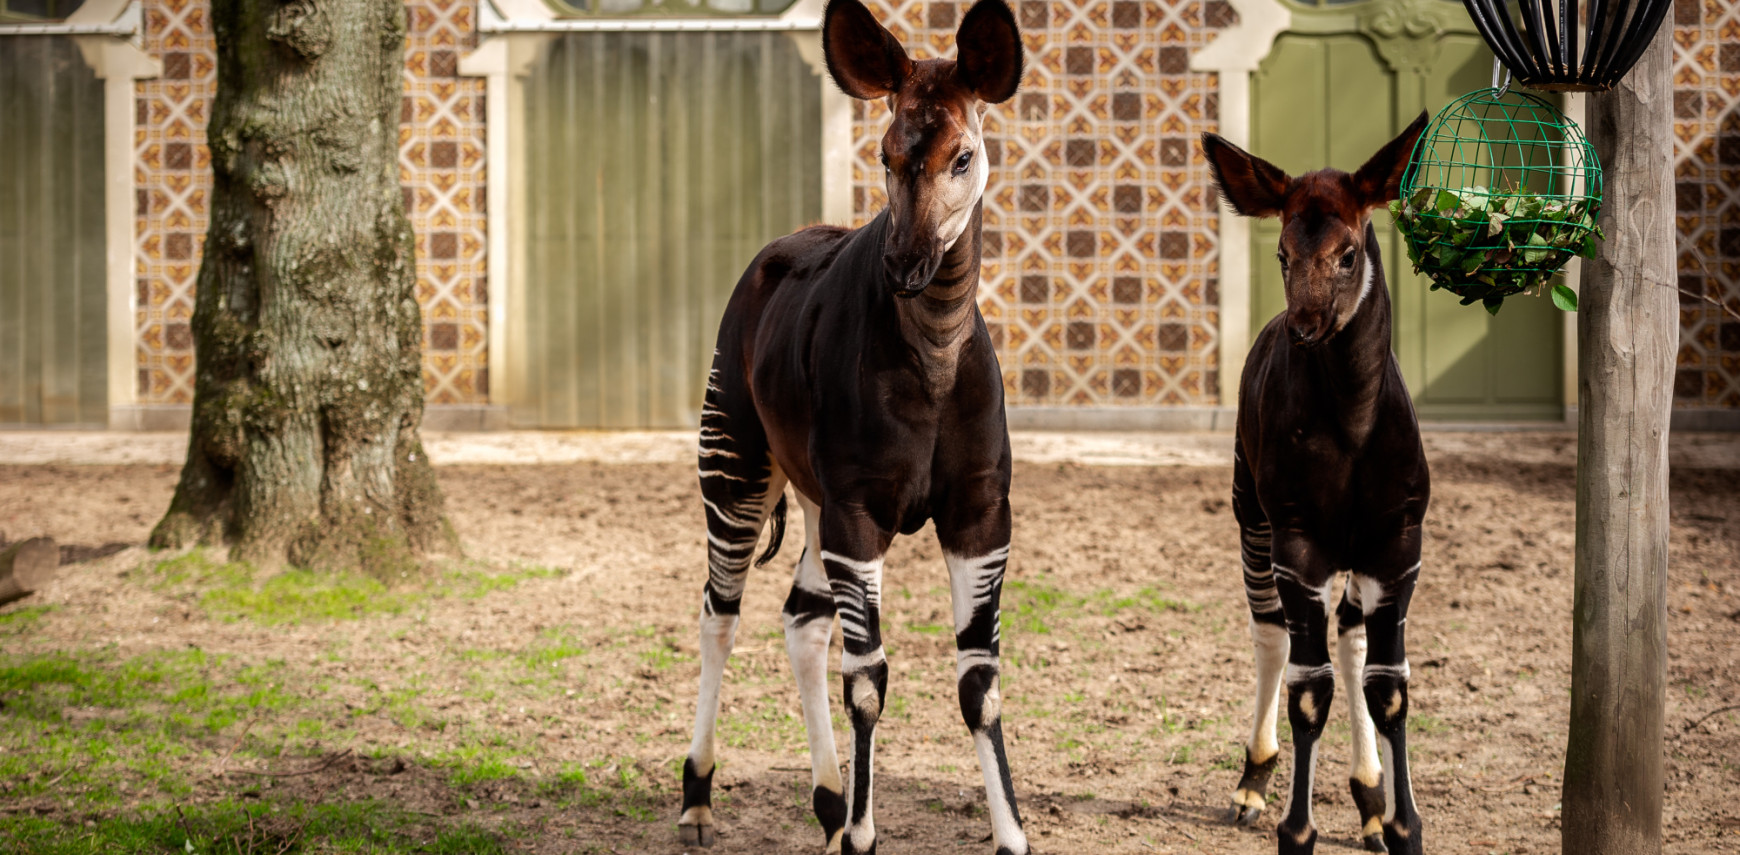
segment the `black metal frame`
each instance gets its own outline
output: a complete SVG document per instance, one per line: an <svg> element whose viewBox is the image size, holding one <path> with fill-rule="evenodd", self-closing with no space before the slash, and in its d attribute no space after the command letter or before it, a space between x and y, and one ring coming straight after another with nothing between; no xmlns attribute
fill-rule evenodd
<svg viewBox="0 0 1740 855"><path fill-rule="evenodd" d="M1514 73L1519 83L1538 89L1566 91L1601 91L1611 88L1637 61L1654 36L1674 0L1587 0L1587 40L1580 46L1577 34L1581 20L1578 0L1515 0L1515 22L1509 0L1462 0L1480 34L1501 62Z"/></svg>

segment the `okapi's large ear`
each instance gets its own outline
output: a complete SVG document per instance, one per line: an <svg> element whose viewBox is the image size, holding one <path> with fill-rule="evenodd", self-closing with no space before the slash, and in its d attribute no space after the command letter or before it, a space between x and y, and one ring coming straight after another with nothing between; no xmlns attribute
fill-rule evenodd
<svg viewBox="0 0 1740 855"><path fill-rule="evenodd" d="M956 34L957 54L955 76L964 87L975 93L980 100L990 103L1001 103L1014 95L1020 83L1023 71L1023 47L1014 14L1004 0L978 0L965 15Z"/></svg>
<svg viewBox="0 0 1740 855"><path fill-rule="evenodd" d="M1354 187L1362 206L1367 209L1377 207L1399 197L1401 183L1411 160L1417 142L1427 123L1427 114L1423 111L1402 133L1372 156L1353 176Z"/></svg>
<svg viewBox="0 0 1740 855"><path fill-rule="evenodd" d="M1270 163L1247 152L1216 134L1203 133L1202 146L1222 196L1239 215L1260 218L1278 216L1282 211L1292 180L1284 171Z"/></svg>
<svg viewBox="0 0 1740 855"><path fill-rule="evenodd" d="M886 97L898 91L912 71L912 61L898 41L859 0L829 0L823 16L822 37L825 62L830 75L843 92L853 97L868 100Z"/></svg>

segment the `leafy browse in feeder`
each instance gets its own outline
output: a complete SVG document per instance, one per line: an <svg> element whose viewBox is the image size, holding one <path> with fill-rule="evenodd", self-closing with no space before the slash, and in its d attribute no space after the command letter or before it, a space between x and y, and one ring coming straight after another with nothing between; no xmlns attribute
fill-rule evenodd
<svg viewBox="0 0 1740 855"><path fill-rule="evenodd" d="M1545 291L1551 278L1574 256L1592 257L1602 235L1596 224L1600 206L1601 173L1594 151L1577 127L1554 108L1531 94L1486 88L1464 96L1442 110L1422 134L1403 180L1400 198L1389 205L1416 271L1429 276L1432 290L1445 289L1462 298L1463 305L1479 301L1495 315L1507 296ZM1576 294L1559 282L1549 289L1555 306L1571 312L1576 306Z"/></svg>
<svg viewBox="0 0 1740 855"><path fill-rule="evenodd" d="M1527 195L1492 195L1485 187L1475 186L1455 191L1426 187L1389 204L1397 225L1408 237L1407 250L1417 272L1425 272L1433 281L1432 290L1444 288L1461 297L1464 306L1479 300L1495 314L1505 296L1537 292L1572 256L1593 257L1601 232L1595 224L1591 203ZM1554 304L1565 311L1576 310L1576 294L1566 284L1557 282L1551 291Z"/></svg>

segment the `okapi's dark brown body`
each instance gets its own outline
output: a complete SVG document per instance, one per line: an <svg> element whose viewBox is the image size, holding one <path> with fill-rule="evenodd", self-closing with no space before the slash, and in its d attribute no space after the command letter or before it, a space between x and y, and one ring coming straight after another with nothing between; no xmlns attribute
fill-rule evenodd
<svg viewBox="0 0 1740 855"><path fill-rule="evenodd" d="M993 852L1027 855L1001 732L999 600L1010 540L1010 457L1000 369L976 301L980 272L980 202L990 171L980 119L988 105L1012 98L1021 80L1022 46L1013 13L1002 0L979 0L961 19L957 60L914 60L858 0L831 0L823 16L823 48L831 78L852 97L888 100L893 118L880 146L890 206L862 228L813 227L769 243L745 271L724 313L701 417L699 474L708 527L708 580L703 590L701 632L702 667L695 730L685 767L679 833L684 844L711 844L715 832L710 800L720 688L757 539L770 518L777 548L789 482L804 513L806 541L783 612L787 647L799 688L811 754L812 800L829 852L862 855L875 852L872 745L888 689L888 665L879 632L883 559L895 534L912 534L932 520L947 563L953 607L960 706L984 775ZM843 638L843 701L851 729L849 775L841 780L830 720L826 658L836 613Z"/></svg>

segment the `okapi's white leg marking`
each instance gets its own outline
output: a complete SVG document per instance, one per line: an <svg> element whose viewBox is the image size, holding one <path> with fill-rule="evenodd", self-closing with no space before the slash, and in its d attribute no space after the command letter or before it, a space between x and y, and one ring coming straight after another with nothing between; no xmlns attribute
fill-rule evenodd
<svg viewBox="0 0 1740 855"><path fill-rule="evenodd" d="M835 598L843 633L847 639L863 643L870 637L866 621L866 611L879 611L883 561L881 557L868 561L859 561L826 551L820 551L821 561L834 563L851 571L854 579L863 585L864 597L862 606L849 599ZM849 671L843 659L842 667Z"/></svg>
<svg viewBox="0 0 1740 855"><path fill-rule="evenodd" d="M1366 668L1367 637L1366 628L1362 625L1339 636L1338 651L1343 685L1350 711L1353 758L1350 776L1366 786L1375 788L1379 785L1382 768L1378 757L1373 720L1365 702L1362 685ZM1365 833L1375 833L1375 829L1367 829Z"/></svg>
<svg viewBox="0 0 1740 855"><path fill-rule="evenodd" d="M735 632L739 622L738 607L759 535L784 489L786 479L777 466L769 462L769 474L761 484L760 494L731 508L703 498L708 521L708 583L703 590L699 638L702 662L694 728L687 765L698 778L709 779L716 766L716 736L723 672L734 645ZM710 804L686 804L678 824L699 829L713 826ZM750 479L700 469L701 477L720 476L744 482ZM714 533L715 527L736 534L730 537ZM702 841L710 840L710 831L697 833ZM687 775L685 770L685 802L689 799Z"/></svg>
<svg viewBox="0 0 1740 855"><path fill-rule="evenodd" d="M824 822L844 820L844 787L840 774L829 706L826 657L833 629L833 610L793 613L789 603L784 615L786 646L799 689L812 767L812 790L826 790L837 800L839 816L822 818ZM795 571L793 603L800 597L809 602L831 604L833 595L820 560L820 508L799 493L798 502L804 513L806 538L805 548ZM824 852L838 853L843 828L823 828L828 837ZM827 796L817 795L818 807Z"/></svg>
<svg viewBox="0 0 1740 855"><path fill-rule="evenodd" d="M1277 728L1281 680L1290 648L1290 638L1284 626L1251 619L1250 628L1255 651L1256 679L1256 710L1248 750L1250 758L1256 763L1266 763L1279 752ZM1257 794L1259 804L1249 807L1260 807L1261 795Z"/></svg>
<svg viewBox="0 0 1740 855"><path fill-rule="evenodd" d="M994 850L1027 853L1027 842L1013 806L1013 795L1007 788L1006 758L999 756L995 735L1000 734L1001 699L999 685L1000 661L993 649L1000 641L1000 613L995 604L1010 553L1007 545L980 556L962 556L944 552L950 576L952 609L957 640L977 635L972 645L957 648L957 682L962 694L978 691L978 679L969 682L966 677L977 668L989 670L980 698L962 697L963 712L977 708L976 720L965 721L972 735L985 783L988 810L992 826ZM988 640L990 646L977 646Z"/></svg>
<svg viewBox="0 0 1740 855"><path fill-rule="evenodd" d="M1377 609L1393 602L1393 595L1389 588L1393 586L1398 587L1408 580L1418 576L1422 563L1417 563L1404 571L1388 586L1370 576L1362 574L1352 574L1349 585L1357 584L1358 595L1357 600L1364 614L1369 616Z"/></svg>
<svg viewBox="0 0 1740 855"><path fill-rule="evenodd" d="M700 622L701 676L695 727L689 757L694 763L697 773L704 776L711 773L715 759L715 738L723 670L734 645L734 636L740 617L736 614L721 614L705 608Z"/></svg>
<svg viewBox="0 0 1740 855"><path fill-rule="evenodd" d="M1262 614L1277 612L1282 608L1276 586L1270 551L1272 538L1269 524L1261 523L1241 535L1241 557L1247 602L1252 612Z"/></svg>
<svg viewBox="0 0 1740 855"><path fill-rule="evenodd" d="M965 557L945 553L945 561L949 569L955 632L961 633L967 630L975 614L1000 590L997 586L1004 575L1010 548L1005 546L985 555L977 557ZM1000 629L993 628L992 641L1000 640Z"/></svg>

